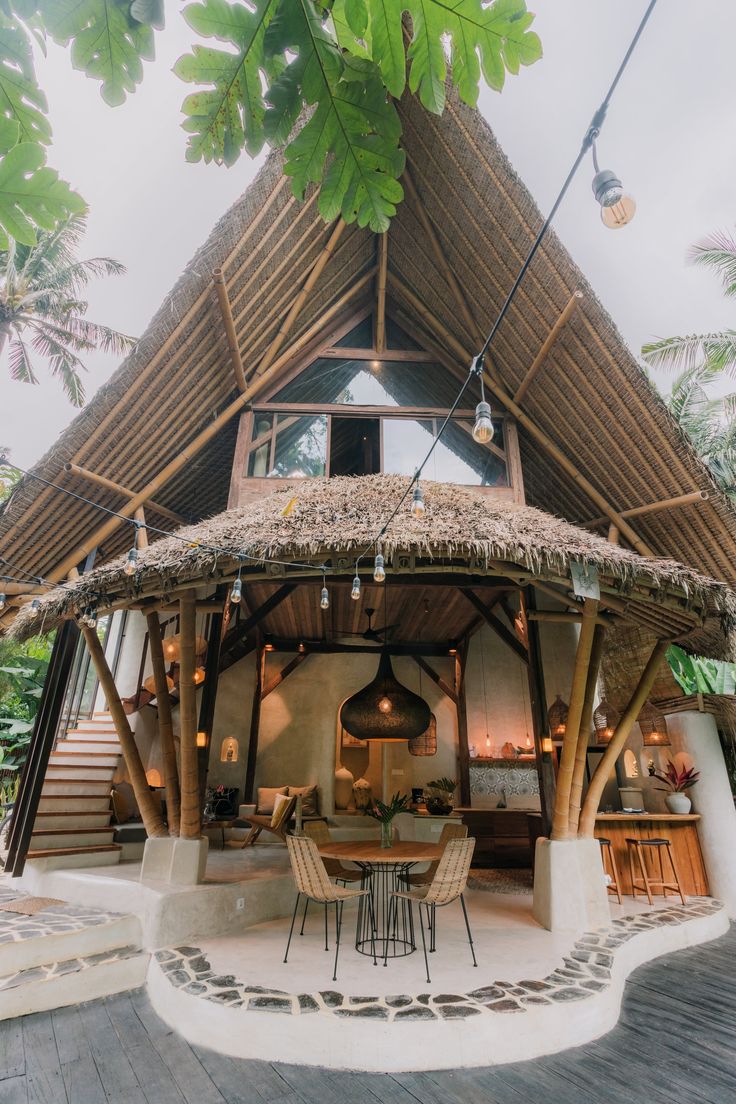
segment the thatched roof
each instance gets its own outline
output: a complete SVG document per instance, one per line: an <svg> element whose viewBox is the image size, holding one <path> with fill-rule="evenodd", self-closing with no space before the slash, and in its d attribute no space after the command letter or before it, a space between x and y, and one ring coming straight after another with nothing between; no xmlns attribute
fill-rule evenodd
<svg viewBox="0 0 736 1104"><path fill-rule="evenodd" d="M228 348L212 282L212 269L223 268L246 374L252 372L276 333L288 306L331 233L318 214L313 194L302 204L291 197L279 154L274 154L241 199L223 216L162 305L131 355L36 467L36 471L116 509L124 500L114 493L73 481L63 473L68 460L138 491L197 436L236 394ZM571 318L524 399L524 410L619 511L704 488L711 497L699 505L638 517L631 523L652 549L732 584L736 581L736 515L655 393L583 276L554 234L548 235L493 345L499 372L513 394L574 289L584 292L583 306ZM401 323L424 328L402 289L411 289L453 337L472 352L497 312L541 223L540 212L481 117L450 94L444 116L433 116L408 94L399 106L409 164L421 202L435 227L442 249L467 297L478 331L468 333L429 244L412 197L401 204L389 235L389 312ZM0 516L0 552L18 569L45 576L101 523L99 511L26 479ZM236 418L155 496L163 505L194 521L225 508L237 423ZM527 502L578 523L601 514L575 479L559 468L522 426L520 436ZM375 237L353 225L347 229L289 336L295 340L375 262ZM105 542L97 557L109 560L126 550L131 536L124 525Z"/></svg>
<svg viewBox="0 0 736 1104"><path fill-rule="evenodd" d="M244 578L287 578L319 573L319 566L326 563L328 577L353 572L355 557L371 543L409 481L401 476L376 476L299 480L252 504L222 513L197 525L180 529L175 537L166 537L140 552L136 577L124 573L125 557L118 558L43 596L36 612L26 607L17 618L14 633L25 637L94 603L101 611L164 596L189 585L206 587L235 575L242 555L253 558L243 566ZM604 587L630 604L631 615L638 620L637 609L648 609L647 617L661 617L664 635L687 635L709 615L716 616L729 629L736 607L731 589L675 561L648 559L539 510L452 485L424 483L425 515L416 519L406 507L397 514L382 540L382 549L400 584L401 571L420 571L477 576L493 573L521 582L536 577L569 586L570 563L578 561L597 566ZM362 563L363 572L371 572L372 553ZM297 562L291 567L265 561Z"/></svg>

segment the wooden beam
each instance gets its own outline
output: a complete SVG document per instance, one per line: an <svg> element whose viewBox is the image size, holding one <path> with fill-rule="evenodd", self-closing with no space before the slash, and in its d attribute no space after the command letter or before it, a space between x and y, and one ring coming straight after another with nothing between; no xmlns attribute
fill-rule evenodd
<svg viewBox="0 0 736 1104"><path fill-rule="evenodd" d="M137 536L137 543L136 545L139 550L145 549L149 547L148 531L146 525L146 517L144 508L141 506L134 512L134 520L138 523Z"/></svg>
<svg viewBox="0 0 736 1104"><path fill-rule="evenodd" d="M655 683L661 663L668 646L668 640L659 640L654 646L635 690L621 717L614 733L591 779L581 813L578 833L579 837L593 837L596 817L605 786L623 749L635 722Z"/></svg>
<svg viewBox="0 0 736 1104"><path fill-rule="evenodd" d="M30 597L39 594L46 594L48 589L42 586L33 586L28 582L16 582L7 580L0 580L0 592L4 593L6 597L19 596L23 598Z"/></svg>
<svg viewBox="0 0 736 1104"><path fill-rule="evenodd" d="M223 319L231 362L237 385L240 392L245 392L247 385L238 340L225 280L221 268L216 268L213 273L213 280L218 299L221 314Z"/></svg>
<svg viewBox="0 0 736 1104"><path fill-rule="evenodd" d="M460 788L461 804L466 807L471 805L470 772L469 774L470 761L468 735L466 695L465 681L467 668L468 644L467 638L459 645L455 660L455 689L457 713L458 739L458 761L460 780Z"/></svg>
<svg viewBox="0 0 736 1104"><path fill-rule="evenodd" d="M228 587L222 584L218 587L217 598L214 610L209 611L211 615L208 623L206 667L206 677L202 689L197 728L198 732L204 732L206 739L204 747L198 747L198 765L200 806L204 808L204 803L210 750L219 683L221 648L229 619L226 615L232 607L227 602Z"/></svg>
<svg viewBox="0 0 736 1104"><path fill-rule="evenodd" d="M413 655L412 657L421 670L424 671L452 702L457 705L458 700L456 690L447 683L421 655Z"/></svg>
<svg viewBox="0 0 736 1104"><path fill-rule="evenodd" d="M247 635L270 613L288 597L296 588L296 584L284 584L268 598L255 610L235 627L239 636Z"/></svg>
<svg viewBox="0 0 736 1104"><path fill-rule="evenodd" d="M527 637L529 644L529 661L527 669L530 710L540 793L540 807L544 834L549 835L551 828L551 820L555 802L556 782L553 752L544 750L544 742L550 736L547 709L547 704L540 636L537 624L529 620L530 615L535 609L535 597L533 588L529 587L520 596L521 610L526 622Z"/></svg>
<svg viewBox="0 0 736 1104"><path fill-rule="evenodd" d="M705 490L699 490L670 498L627 509L620 511L620 516L625 518L642 516L662 511L666 511L694 504L701 504L709 500L710 496L709 492ZM610 519L606 516L601 516L579 524L587 529L593 529L608 523Z"/></svg>
<svg viewBox="0 0 736 1104"><path fill-rule="evenodd" d="M258 365L257 374L263 373L273 362L315 285L334 252L346 225L340 216L326 244L311 268L299 292L296 296L290 309L267 350Z"/></svg>
<svg viewBox="0 0 736 1104"><path fill-rule="evenodd" d="M563 452L514 400L497 380L486 373L484 381L489 390L569 476L621 531L624 536L642 556L651 557L655 554L587 478L577 468ZM450 353L456 355L464 362L470 363L470 353L432 313L419 297L389 272L388 281L426 324Z"/></svg>
<svg viewBox="0 0 736 1104"><path fill-rule="evenodd" d="M246 771L244 787L244 800L247 804L252 802L254 793L260 723L261 706L266 672L266 652L261 639L258 639L255 669L255 683L252 704L250 730L246 764Z"/></svg>
<svg viewBox="0 0 736 1104"><path fill-rule="evenodd" d="M583 293L575 290L550 330L536 356L527 371L514 396L514 402L521 404L529 386L544 362L566 324L583 299Z"/></svg>
<svg viewBox="0 0 736 1104"><path fill-rule="evenodd" d="M113 480L91 471L74 463L66 463L64 467L64 471L92 483L130 498L135 497L135 492ZM147 506L156 513L173 521L180 526L187 524L187 520L182 516L162 505L150 499L146 499L143 504Z"/></svg>
<svg viewBox="0 0 736 1104"><path fill-rule="evenodd" d="M358 348L343 346L336 346L319 351L319 359L362 360L375 360L382 356L392 362L404 362L417 363L421 362L436 363L437 359L436 354L420 349L404 349L384 348L380 353L377 347L369 348Z"/></svg>
<svg viewBox="0 0 736 1104"><path fill-rule="evenodd" d="M384 232L378 236L377 250L378 254L378 270L376 280L376 311L375 315L374 340L376 352L380 355L386 350L386 292L388 257L388 233Z"/></svg>
<svg viewBox="0 0 736 1104"><path fill-rule="evenodd" d="M449 657L448 643L413 641L402 643L373 646L367 645L334 643L327 640L313 641L306 643L300 639L290 639L271 637L269 643L275 651L284 652L298 651L302 644L308 654L365 654L379 656L382 650L393 656L412 656L420 655L440 657Z"/></svg>
<svg viewBox="0 0 736 1104"><path fill-rule="evenodd" d="M290 674L308 658L309 653L305 651L296 653L298 654L285 665L283 669L263 688L261 698L263 700L270 694L284 681L288 678Z"/></svg>
<svg viewBox="0 0 736 1104"><path fill-rule="evenodd" d="M594 630L578 738L569 805L569 829L572 836L577 835L582 800L583 786L587 761L588 744L592 727L592 721L604 646L606 629L597 623Z"/></svg>
<svg viewBox="0 0 736 1104"><path fill-rule="evenodd" d="M166 665L163 653L160 622L157 613L148 613L146 617L148 632L148 641L150 652L157 704L157 721L164 777L169 836L178 836L180 827L180 791L171 705L167 682Z"/></svg>
<svg viewBox="0 0 736 1104"><path fill-rule="evenodd" d="M470 590L463 587L457 587L460 591L481 616L492 630L526 665L529 661L528 651L511 630Z"/></svg>
<svg viewBox="0 0 736 1104"><path fill-rule="evenodd" d="M180 705L179 711L180 733L180 786L181 792L180 835L182 839L197 840L201 834L201 821L199 791L199 771L196 741L197 723L195 674L196 660L196 627L195 594L193 590L182 595L180 602L180 652L179 683Z"/></svg>
<svg viewBox="0 0 736 1104"><path fill-rule="evenodd" d="M564 623L581 623L583 619L583 613L570 611L559 612L543 610L529 611L528 619L539 622ZM600 614L596 618L596 624L600 626L604 627L612 623L612 619L606 615Z"/></svg>

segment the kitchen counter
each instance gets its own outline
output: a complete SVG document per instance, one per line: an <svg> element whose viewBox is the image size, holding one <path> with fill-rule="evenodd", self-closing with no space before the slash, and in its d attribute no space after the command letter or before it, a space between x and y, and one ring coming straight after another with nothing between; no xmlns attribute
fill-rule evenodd
<svg viewBox="0 0 736 1104"><path fill-rule="evenodd" d="M617 864L622 894L632 893L626 838L648 839L663 838L670 840L675 863L686 895L707 895L709 891L707 875L704 864L697 830L698 814L642 813L599 813L596 819L595 834L597 838L604 837L611 840ZM646 848L650 868L659 872L658 857ZM667 865L665 858L665 874Z"/></svg>

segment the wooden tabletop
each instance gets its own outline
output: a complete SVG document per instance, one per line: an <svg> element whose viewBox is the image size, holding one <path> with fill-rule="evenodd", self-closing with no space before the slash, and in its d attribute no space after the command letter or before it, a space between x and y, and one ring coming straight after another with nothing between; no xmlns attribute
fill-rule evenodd
<svg viewBox="0 0 736 1104"><path fill-rule="evenodd" d="M595 820L608 822L619 821L636 821L665 823L670 822L693 822L701 819L700 814L691 813L683 814L661 813L657 814L642 812L616 812L612 813L598 813Z"/></svg>
<svg viewBox="0 0 736 1104"><path fill-rule="evenodd" d="M319 850L323 857L363 863L405 863L432 862L441 858L444 848L437 844L406 841L396 843L390 848L381 848L379 839L374 841L361 841L339 842L322 845Z"/></svg>

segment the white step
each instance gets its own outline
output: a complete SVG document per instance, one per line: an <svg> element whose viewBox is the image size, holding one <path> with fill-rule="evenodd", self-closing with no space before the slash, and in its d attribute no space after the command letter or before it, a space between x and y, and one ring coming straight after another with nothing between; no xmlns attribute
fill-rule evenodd
<svg viewBox="0 0 736 1104"><path fill-rule="evenodd" d="M122 846L115 844L83 848L34 849L28 852L27 861L33 861L34 865L39 872L58 869L73 869L87 867L98 867L119 864L121 855Z"/></svg>
<svg viewBox="0 0 736 1104"><path fill-rule="evenodd" d="M93 908L83 909L80 905L80 911L101 921L93 924L85 923L83 927L72 915L65 921L77 929L68 931L52 931L53 921L53 906L50 912L42 912L34 922L43 927L39 933L28 938L15 939L0 944L0 977L5 981L5 976L37 966L108 951L123 946L133 945L139 948L141 940L141 927L139 919L131 914L105 914ZM14 927L22 927L27 918L3 910L1 914L0 929L4 934L12 932ZM48 930L43 929L48 922Z"/></svg>
<svg viewBox="0 0 736 1104"><path fill-rule="evenodd" d="M86 742L99 740L102 741L117 741L117 734L114 728L103 728L98 727L94 729L71 729L66 731L60 738L60 740L77 740Z"/></svg>
<svg viewBox="0 0 736 1104"><path fill-rule="evenodd" d="M67 811L108 812L110 808L110 786L105 787L105 792L97 796L89 795L82 792L66 793L48 792L45 784L39 802L38 813L51 813ZM64 789L65 783L52 784L59 785ZM66 786L67 791L72 787Z"/></svg>
<svg viewBox="0 0 736 1104"><path fill-rule="evenodd" d="M104 846L112 844L115 827L88 827L80 828L76 827L64 828L38 828L34 827L31 836L31 850L82 848Z"/></svg>
<svg viewBox="0 0 736 1104"><path fill-rule="evenodd" d="M121 949L116 957L112 957L107 961L95 961L95 956L85 959L75 959L55 965L56 974L49 976L47 970L41 967L24 979L22 974L0 980L0 1020L8 1019L77 1004L141 987L145 982L150 955L134 948Z"/></svg>
<svg viewBox="0 0 736 1104"><path fill-rule="evenodd" d="M79 744L64 741L58 745L55 751L50 755L49 766L64 765L88 767L108 766L115 768L120 757L120 752L118 748L106 749L97 744L90 743L89 750L80 749Z"/></svg>
<svg viewBox="0 0 736 1104"><path fill-rule="evenodd" d="M109 804L110 799L111 783L110 779L102 778L91 781L87 779L56 777L45 777L42 792L42 798L55 795L90 796L104 797Z"/></svg>
<svg viewBox="0 0 736 1104"><path fill-rule="evenodd" d="M107 764L95 766L88 765L59 763L50 761L46 773L46 781L69 779L75 779L92 782L97 781L110 783L114 774L117 761L112 765Z"/></svg>
<svg viewBox="0 0 736 1104"><path fill-rule="evenodd" d="M65 807L53 811L41 810L37 813L32 830L36 831L44 829L79 828L104 828L109 826L112 814L110 810L91 810L87 809L77 810L71 810Z"/></svg>

